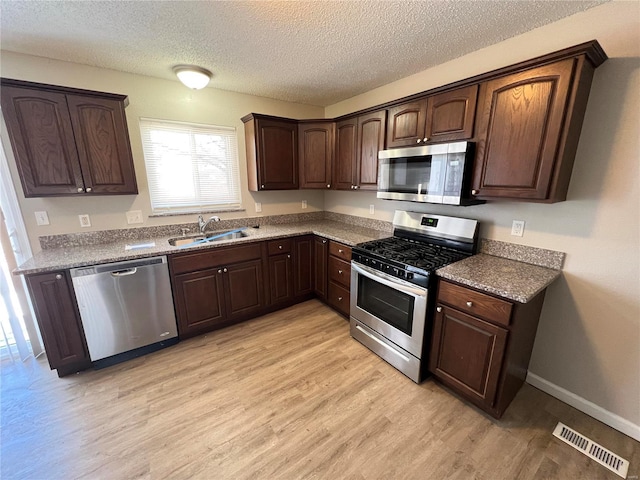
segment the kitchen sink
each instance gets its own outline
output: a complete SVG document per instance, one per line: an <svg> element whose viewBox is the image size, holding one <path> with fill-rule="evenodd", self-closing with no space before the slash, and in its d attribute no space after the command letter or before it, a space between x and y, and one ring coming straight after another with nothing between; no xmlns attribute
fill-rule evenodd
<svg viewBox="0 0 640 480"><path fill-rule="evenodd" d="M219 241L235 239L245 237L248 235L242 231L232 230L234 231L217 231L209 232L205 235L196 235L172 238L168 240L168 243L173 246L181 246L191 244L191 243L200 241L202 243L214 242Z"/></svg>

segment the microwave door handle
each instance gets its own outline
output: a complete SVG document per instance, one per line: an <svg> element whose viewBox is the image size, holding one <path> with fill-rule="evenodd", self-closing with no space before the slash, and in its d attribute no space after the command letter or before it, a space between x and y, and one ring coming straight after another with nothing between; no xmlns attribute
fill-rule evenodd
<svg viewBox="0 0 640 480"><path fill-rule="evenodd" d="M389 287L393 288L414 296L425 297L428 295L426 290L412 285L407 282L397 279L396 279L376 270L361 265L355 262L352 262L352 269L364 276Z"/></svg>

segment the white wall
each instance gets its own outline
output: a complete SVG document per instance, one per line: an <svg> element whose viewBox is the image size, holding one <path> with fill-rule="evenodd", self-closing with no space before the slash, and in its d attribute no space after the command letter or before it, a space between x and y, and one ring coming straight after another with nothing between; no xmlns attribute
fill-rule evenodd
<svg viewBox="0 0 640 480"><path fill-rule="evenodd" d="M557 394L578 395L577 406L603 409L610 423L639 438L640 432L640 215L639 177L640 141L640 2L613 2L576 15L326 108L326 117L332 117L355 111L597 38L610 58L596 71L569 190L568 201L552 205L498 201L474 207L443 207L377 200L372 192L329 192L325 193L325 210L367 216L370 204L375 205L377 216L390 221L395 208L472 217L482 221L482 235L489 238L567 252L563 276L548 289L529 370ZM525 236L521 238L509 236L512 219L526 220Z"/></svg>
<svg viewBox="0 0 640 480"><path fill-rule="evenodd" d="M72 232L127 228L125 212L129 210L142 210L146 226L170 224L196 221L196 215L147 218L151 211L138 119L144 117L229 126L235 127L238 135L241 190L244 212L223 213L219 215L223 219L259 215L266 215L302 212L301 200L307 200L308 208L304 212L323 210L323 192L310 190L287 192L249 192L247 185L244 126L240 118L251 112L255 112L294 118L323 118L324 108L285 102L210 88L197 91L189 90L177 80L170 81L3 51L0 58L1 73L3 77L128 95L130 103L126 111L139 195L83 197L79 202L77 197L43 198L25 198L18 177L14 158L5 124L2 119L2 138L32 248L36 252L40 250L37 236ZM51 225L37 227L33 211L47 210ZM92 227L80 228L78 214L90 214ZM262 214L256 214L254 202L262 202Z"/></svg>

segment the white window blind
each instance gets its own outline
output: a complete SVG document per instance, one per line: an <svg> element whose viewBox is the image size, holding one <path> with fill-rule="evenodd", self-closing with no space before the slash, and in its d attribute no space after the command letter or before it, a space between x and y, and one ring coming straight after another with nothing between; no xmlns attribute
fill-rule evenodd
<svg viewBox="0 0 640 480"><path fill-rule="evenodd" d="M141 118L140 123L143 147L153 213L172 212L191 212L206 209L232 210L240 208L241 203L236 132L235 128L187 123Z"/></svg>

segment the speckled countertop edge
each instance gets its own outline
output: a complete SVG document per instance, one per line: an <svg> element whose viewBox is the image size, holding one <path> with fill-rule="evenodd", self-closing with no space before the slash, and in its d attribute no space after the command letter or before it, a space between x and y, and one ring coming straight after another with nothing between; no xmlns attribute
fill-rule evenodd
<svg viewBox="0 0 640 480"><path fill-rule="evenodd" d="M522 303L527 303L548 286L561 275L561 271L482 253L476 255L437 270L436 273L439 277Z"/></svg>
<svg viewBox="0 0 640 480"><path fill-rule="evenodd" d="M208 249L306 234L314 234L352 246L359 243L390 236L391 232L378 230L331 220L318 220L309 222L263 225L258 228L247 227L244 231L248 236L242 238L206 243L184 248L170 246L168 240L180 235L175 235L141 239L122 239L112 243L46 249L39 252L12 272L17 275L24 275L47 272L91 265L116 262L191 251ZM155 241L155 246L136 250L125 250L125 245L130 244L150 243Z"/></svg>

